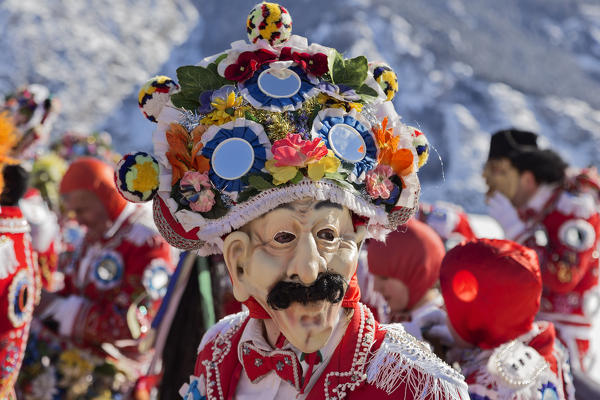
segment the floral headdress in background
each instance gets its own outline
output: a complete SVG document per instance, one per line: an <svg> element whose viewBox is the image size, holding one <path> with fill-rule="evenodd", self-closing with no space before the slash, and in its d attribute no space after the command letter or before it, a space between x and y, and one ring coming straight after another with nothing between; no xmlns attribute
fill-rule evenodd
<svg viewBox="0 0 600 400"><path fill-rule="evenodd" d="M14 147L13 152L23 158L33 158L35 147L45 145L49 138L52 126L59 112L60 104L58 100L52 96L47 87L37 84L31 84L21 88L16 91L5 96L4 102L0 107L0 109L11 113L15 127L16 125L18 136L18 140Z"/></svg>

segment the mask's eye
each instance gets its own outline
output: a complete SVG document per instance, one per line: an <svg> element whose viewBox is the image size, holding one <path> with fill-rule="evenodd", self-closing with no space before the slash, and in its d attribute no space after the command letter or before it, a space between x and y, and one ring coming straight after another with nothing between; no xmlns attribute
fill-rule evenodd
<svg viewBox="0 0 600 400"><path fill-rule="evenodd" d="M279 232L274 236L273 240L274 240L279 243L283 244L292 242L296 237L295 235L289 232Z"/></svg>
<svg viewBox="0 0 600 400"><path fill-rule="evenodd" d="M336 237L335 232L331 229L323 229L317 232L317 237L320 239L328 241L334 241Z"/></svg>

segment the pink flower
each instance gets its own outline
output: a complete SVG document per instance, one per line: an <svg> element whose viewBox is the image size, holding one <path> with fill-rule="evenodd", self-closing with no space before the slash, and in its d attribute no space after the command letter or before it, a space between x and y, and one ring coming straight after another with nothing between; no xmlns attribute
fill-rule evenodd
<svg viewBox="0 0 600 400"><path fill-rule="evenodd" d="M374 199L380 198L385 199L389 198L394 185L388 178L392 176L394 172L391 166L379 164L375 169L368 172L365 179L368 193Z"/></svg>
<svg viewBox="0 0 600 400"><path fill-rule="evenodd" d="M275 166L280 167L289 166L304 167L311 163L315 162L327 155L328 151L320 138L316 138L311 141L302 139L301 135L297 134L292 134L284 138L274 142L271 149L273 157L276 161Z"/></svg>
<svg viewBox="0 0 600 400"><path fill-rule="evenodd" d="M180 186L192 186L196 192L200 192L203 188L211 188L210 180L207 172L202 173L195 171L186 171L180 181Z"/></svg>
<svg viewBox="0 0 600 400"><path fill-rule="evenodd" d="M194 202L190 202L190 207L193 211L202 212L207 212L211 210L215 203L215 196L212 190L208 189L200 191L198 199Z"/></svg>

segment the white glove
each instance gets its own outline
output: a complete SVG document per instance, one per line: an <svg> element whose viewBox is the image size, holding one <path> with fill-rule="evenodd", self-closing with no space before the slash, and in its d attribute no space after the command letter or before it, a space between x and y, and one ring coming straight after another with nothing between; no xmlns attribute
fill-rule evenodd
<svg viewBox="0 0 600 400"><path fill-rule="evenodd" d="M487 201L489 215L498 221L504 231L505 237L506 239L513 240L519 236L525 229L525 225L519 217L518 213L508 198L499 192L495 192Z"/></svg>

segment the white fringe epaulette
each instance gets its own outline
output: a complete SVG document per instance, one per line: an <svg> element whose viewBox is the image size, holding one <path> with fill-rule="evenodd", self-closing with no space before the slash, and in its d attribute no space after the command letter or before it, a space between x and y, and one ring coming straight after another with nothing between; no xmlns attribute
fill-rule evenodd
<svg viewBox="0 0 600 400"><path fill-rule="evenodd" d="M383 342L370 362L367 372L367 381L391 395L400 385L404 383L415 399L441 399L464 400L469 398L468 389L463 376L435 355L428 347L406 332L401 324L380 325L387 332Z"/></svg>
<svg viewBox="0 0 600 400"><path fill-rule="evenodd" d="M197 351L199 353L202 351L205 345L219 335L226 335L230 329L238 329L241 323L248 317L249 313L247 310L234 314L228 315L221 319L216 324L209 328L203 336L200 344Z"/></svg>

